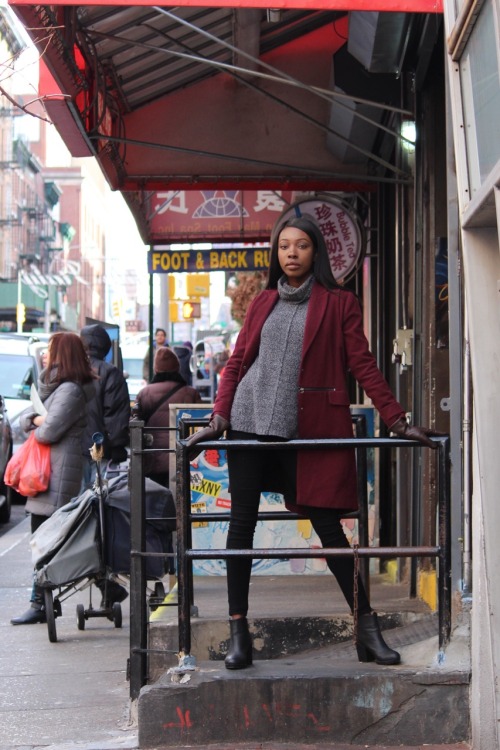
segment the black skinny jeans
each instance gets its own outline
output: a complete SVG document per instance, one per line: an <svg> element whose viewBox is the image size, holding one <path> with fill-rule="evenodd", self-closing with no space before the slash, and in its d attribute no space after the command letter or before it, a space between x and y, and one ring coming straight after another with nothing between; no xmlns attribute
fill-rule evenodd
<svg viewBox="0 0 500 750"><path fill-rule="evenodd" d="M259 507L260 493L271 488L266 483L270 475L279 476L281 485L280 490L291 503L296 499L296 450L242 450L228 451L229 484L231 493L231 516L226 547L230 549L252 549ZM251 558L227 558L227 583L230 615L247 615L249 588L252 562ZM349 544L341 526L342 511L311 506L307 508L307 515L324 548L348 548ZM327 558L327 565L337 580L352 613L353 605L354 560L350 557ZM361 578L358 582L358 614L363 615L372 611ZM260 437L254 434L231 430L230 437L236 439L280 440L280 438Z"/></svg>

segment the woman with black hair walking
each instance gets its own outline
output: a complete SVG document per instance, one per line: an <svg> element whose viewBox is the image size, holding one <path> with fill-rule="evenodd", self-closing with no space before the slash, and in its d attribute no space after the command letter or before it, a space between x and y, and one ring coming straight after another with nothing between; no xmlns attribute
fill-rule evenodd
<svg viewBox="0 0 500 750"><path fill-rule="evenodd" d="M407 424L403 407L396 400L377 365L364 334L361 308L355 294L338 286L332 274L324 237L314 221L303 216L286 221L278 227L272 239L268 285L251 303L218 392L209 426L195 433L187 441L190 448L204 440L216 440L227 430L227 438L270 441L353 437L346 373L351 372L375 405L387 427L399 437L417 440L429 447L436 447L429 438L438 432ZM252 549L261 492L273 490L283 493L286 507L309 519L324 548L349 547L340 521L344 514L357 509L357 487L354 449L334 450L228 451L229 482L231 490L231 514L227 543L227 549ZM247 622L251 558L227 558L227 576L231 639L225 663L228 669L240 669L252 665L252 644ZM400 655L384 642L377 619L360 580L358 592L356 645L359 659L387 665L400 663ZM352 612L354 608L353 579L355 566L351 557L328 558L327 565L336 578Z"/></svg>

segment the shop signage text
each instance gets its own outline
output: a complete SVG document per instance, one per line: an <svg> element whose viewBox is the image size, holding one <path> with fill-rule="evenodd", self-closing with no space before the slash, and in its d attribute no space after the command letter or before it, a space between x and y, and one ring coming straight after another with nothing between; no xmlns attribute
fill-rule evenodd
<svg viewBox="0 0 500 750"><path fill-rule="evenodd" d="M247 249L239 249L185 250L178 251L159 249L154 249L148 253L148 273L185 273L219 271L266 271L269 265L269 249L259 248L249 248Z"/></svg>

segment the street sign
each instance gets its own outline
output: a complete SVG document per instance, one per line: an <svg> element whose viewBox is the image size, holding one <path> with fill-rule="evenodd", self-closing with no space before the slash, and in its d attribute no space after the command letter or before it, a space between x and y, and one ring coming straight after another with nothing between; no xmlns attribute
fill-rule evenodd
<svg viewBox="0 0 500 750"><path fill-rule="evenodd" d="M190 297L208 297L210 294L210 275L207 273L196 273L192 274L188 274L186 278L186 285L187 295Z"/></svg>

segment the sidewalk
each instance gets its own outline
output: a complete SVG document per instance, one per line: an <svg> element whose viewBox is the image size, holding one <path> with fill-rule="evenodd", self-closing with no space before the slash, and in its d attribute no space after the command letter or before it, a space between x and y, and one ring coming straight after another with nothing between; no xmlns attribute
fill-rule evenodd
<svg viewBox="0 0 500 750"><path fill-rule="evenodd" d="M62 604L62 617L56 619L58 643L49 643L46 624L12 627L9 619L27 609L31 585L31 562L29 546L29 520L27 519L0 538L1 655L0 664L0 750L119 750L135 750L138 746L138 729L129 719L129 684L126 678L126 667L129 650L129 621L128 600L123 603L123 627L117 630L108 619L96 618L87 621L85 631L78 631L76 621L76 607L78 603L87 604L87 591L72 596ZM312 746L271 741L264 743L238 743L237 750L312 750ZM470 750L467 744L443 745L425 745L425 750ZM322 750L352 750L352 744L321 745ZM210 750L236 750L236 745L210 745L206 744ZM424 746L402 748L402 750L423 750ZM371 746L371 750L392 750L387 747Z"/></svg>
<svg viewBox="0 0 500 750"><path fill-rule="evenodd" d="M65 750L70 748L90 750L126 750L137 747L137 727L130 725L128 713L129 684L126 678L126 669L129 650L129 617L128 600L123 603L123 627L117 630L107 618L94 618L87 621L85 632L77 629L76 604L88 604L88 590L74 595L62 604L62 617L56 619L58 643L50 643L46 624L12 627L9 619L24 612L28 608L31 587L30 523L28 518L0 538L1 655L0 660L0 750L43 748L47 750Z"/></svg>

